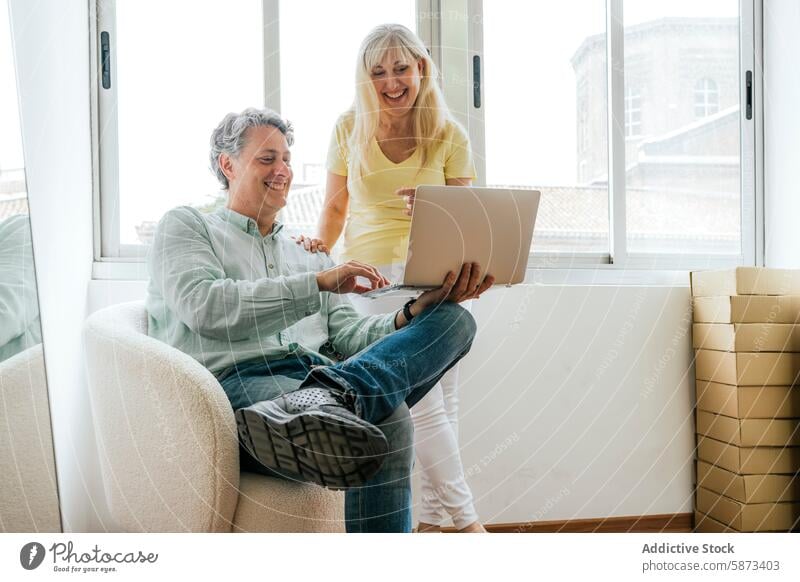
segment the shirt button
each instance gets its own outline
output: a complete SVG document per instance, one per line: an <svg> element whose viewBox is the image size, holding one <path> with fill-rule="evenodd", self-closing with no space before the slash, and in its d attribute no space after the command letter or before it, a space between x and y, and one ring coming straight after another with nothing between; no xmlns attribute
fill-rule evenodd
<svg viewBox="0 0 800 582"><path fill-rule="evenodd" d="M274 269L274 265L272 264L268 264L268 268L270 269Z"/></svg>
<svg viewBox="0 0 800 582"><path fill-rule="evenodd" d="M298 344L294 342L292 342L288 344L288 348L290 351L294 351L298 348Z"/></svg>

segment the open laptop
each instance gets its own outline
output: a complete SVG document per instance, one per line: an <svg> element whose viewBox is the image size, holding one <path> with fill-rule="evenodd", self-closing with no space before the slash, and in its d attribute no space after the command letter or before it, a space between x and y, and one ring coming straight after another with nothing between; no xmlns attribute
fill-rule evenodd
<svg viewBox="0 0 800 582"><path fill-rule="evenodd" d="M428 289L440 287L448 271L458 274L464 262L479 262L484 273L495 276L495 284L509 285L519 283L524 279L541 192L534 190L426 185L420 185L416 190L407 257L402 278L391 285L364 293L362 297L376 298L389 295L414 296Z"/></svg>

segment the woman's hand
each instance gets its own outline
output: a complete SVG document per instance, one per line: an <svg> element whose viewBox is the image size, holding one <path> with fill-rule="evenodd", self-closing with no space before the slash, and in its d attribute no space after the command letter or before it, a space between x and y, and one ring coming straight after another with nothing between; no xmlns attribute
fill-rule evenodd
<svg viewBox="0 0 800 582"><path fill-rule="evenodd" d="M479 298L481 294L494 284L495 278L488 274L482 277L481 268L478 263L463 263L458 277L451 271L446 276L440 288L427 291L418 297L417 301L410 307L412 315L416 316L430 306L446 301L458 303L475 298Z"/></svg>
<svg viewBox="0 0 800 582"><path fill-rule="evenodd" d="M360 294L391 284L374 266L354 261L349 261L329 269L317 273L316 278L320 291L326 291L338 294L355 293ZM357 283L357 277L363 277L371 283L369 287Z"/></svg>
<svg viewBox="0 0 800 582"><path fill-rule="evenodd" d="M305 250L314 253L319 252L323 252L329 255L330 254L328 246L321 239L309 237L301 234L297 237L292 237L296 242L298 244L302 244Z"/></svg>
<svg viewBox="0 0 800 582"><path fill-rule="evenodd" d="M403 197L406 205L404 212L406 215L411 216L413 212L413 208L415 200L415 194L416 188L406 187L401 187L395 191L395 194Z"/></svg>

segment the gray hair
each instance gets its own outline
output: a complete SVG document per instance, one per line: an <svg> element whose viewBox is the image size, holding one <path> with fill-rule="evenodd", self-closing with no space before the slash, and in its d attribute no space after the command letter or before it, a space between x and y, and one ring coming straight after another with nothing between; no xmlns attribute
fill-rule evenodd
<svg viewBox="0 0 800 582"><path fill-rule="evenodd" d="M226 191L229 187L228 179L222 171L219 161L219 156L223 153L236 158L245 145L245 131L251 127L272 126L278 129L286 138L288 145L292 147L294 140L293 128L291 123L272 110L268 109L247 108L240 113L230 113L226 115L212 133L210 141L210 150L209 154L210 168Z"/></svg>

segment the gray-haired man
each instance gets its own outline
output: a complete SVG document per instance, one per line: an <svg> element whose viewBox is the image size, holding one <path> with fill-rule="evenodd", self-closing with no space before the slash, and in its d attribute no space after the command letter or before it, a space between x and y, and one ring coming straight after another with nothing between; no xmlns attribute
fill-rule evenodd
<svg viewBox="0 0 800 582"><path fill-rule="evenodd" d="M326 255L309 253L285 235L275 216L285 206L292 179L290 146L293 139L291 127L272 111L249 109L239 114L228 114L211 135L211 166L228 194L227 207L206 216L186 206L172 210L160 221L149 258L150 281L147 300L150 334L192 355L217 376L236 413L240 441L246 451L242 461L252 469L347 490L346 513L348 531L410 531L410 473L413 461L412 425L407 411L468 351L475 333L474 319L456 303L478 296L494 282L491 276L482 277L478 265L465 264L458 276L449 273L441 288L425 293L399 313L361 317L345 296L388 284L374 267L352 261L336 266ZM369 287L358 284L359 276L369 282Z"/></svg>

